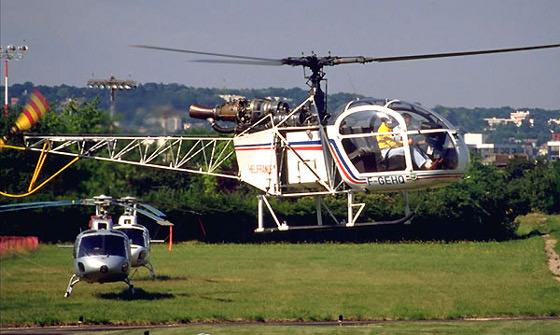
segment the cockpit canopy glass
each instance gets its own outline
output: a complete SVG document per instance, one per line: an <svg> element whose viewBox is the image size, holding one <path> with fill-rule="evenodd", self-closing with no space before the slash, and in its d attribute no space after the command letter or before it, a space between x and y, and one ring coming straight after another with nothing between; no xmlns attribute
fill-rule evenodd
<svg viewBox="0 0 560 335"><path fill-rule="evenodd" d="M417 130L440 129L449 129L448 125L443 122L437 115L417 105L401 101L393 101L387 105L387 107L401 114L405 120L410 116L410 120L407 124L407 130Z"/></svg>
<svg viewBox="0 0 560 335"><path fill-rule="evenodd" d="M419 130L442 129L448 129L452 126L445 121L437 113L429 111L420 106L419 105L397 100L377 99L370 99L368 98L354 101L341 107L336 113L338 115L351 108L363 106L385 106L397 112L402 115L409 115L411 118L411 122L407 126L407 130ZM364 115L362 120L361 127L366 127L368 126ZM354 118L358 118L358 116L354 116Z"/></svg>
<svg viewBox="0 0 560 335"><path fill-rule="evenodd" d="M131 244L133 244L141 246L145 246L145 244L144 231L139 229L131 228L126 228L122 229L118 230L121 231L127 235L129 239Z"/></svg>
<svg viewBox="0 0 560 335"><path fill-rule="evenodd" d="M102 234L104 235L91 235L82 237L79 245L78 256L79 257L98 255L112 255L126 257L127 253L126 246L125 237L116 235Z"/></svg>
<svg viewBox="0 0 560 335"><path fill-rule="evenodd" d="M356 112L347 116L340 124L339 132L343 135L352 134L368 133L375 132L383 121L389 124L398 125L398 123L395 118L383 112L371 110L365 110L363 111Z"/></svg>
<svg viewBox="0 0 560 335"><path fill-rule="evenodd" d="M347 156L358 172L363 173L369 173L389 171L401 171L407 169L406 154L410 155L412 165L408 167L414 170L443 169L451 170L457 168L457 151L450 135L449 124L438 115L428 111L419 106L400 101L368 100L361 100L349 104L345 108L344 118L340 121L338 131L340 135L341 143ZM388 108L380 108L376 106L382 106Z"/></svg>

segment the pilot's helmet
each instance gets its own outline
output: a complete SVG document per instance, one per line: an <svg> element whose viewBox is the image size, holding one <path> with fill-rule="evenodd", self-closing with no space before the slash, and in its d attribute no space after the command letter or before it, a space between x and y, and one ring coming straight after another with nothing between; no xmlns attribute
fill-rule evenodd
<svg viewBox="0 0 560 335"><path fill-rule="evenodd" d="M386 114L380 114L379 117L382 123L386 123L387 125L391 125L393 123L393 119Z"/></svg>

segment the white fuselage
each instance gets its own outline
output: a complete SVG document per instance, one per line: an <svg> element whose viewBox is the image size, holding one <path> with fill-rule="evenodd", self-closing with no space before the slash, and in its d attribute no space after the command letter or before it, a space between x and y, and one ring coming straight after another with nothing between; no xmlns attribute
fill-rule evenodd
<svg viewBox="0 0 560 335"><path fill-rule="evenodd" d="M385 191L410 190L443 186L463 177L469 159L468 150L462 138L450 124L440 116L417 106L394 100L385 103L361 101L349 103L333 122L325 127L324 136L320 126L298 127L277 127L236 136L234 142L241 179L270 195L300 194L305 192L336 193L340 190L340 182L355 190Z"/></svg>

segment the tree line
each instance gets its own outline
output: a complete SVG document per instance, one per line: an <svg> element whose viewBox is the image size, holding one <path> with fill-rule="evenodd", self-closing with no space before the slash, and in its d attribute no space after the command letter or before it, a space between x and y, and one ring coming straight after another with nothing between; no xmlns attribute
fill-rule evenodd
<svg viewBox="0 0 560 335"><path fill-rule="evenodd" d="M195 124L206 125L206 121L188 118L187 108L193 103L209 106L214 106L224 102L218 95L228 94L244 96L248 98L263 97L281 97L290 99L290 105L294 106L307 97L307 91L300 88L230 89L204 88L191 87L179 84L145 83L130 91L118 91L116 101L117 118L120 122L122 131L128 133L135 133L142 127L146 127L146 120L159 117L168 112L173 111L182 116L184 121ZM560 125L546 123L551 118L560 119L560 110L547 110L526 106L518 110L528 110L535 121L535 126L531 128L527 124L520 127L512 125L499 125L495 131L490 133L490 140L499 143L507 142L510 138L523 139L537 139L539 145L549 140L551 132L560 132ZM450 121L463 132L483 132L486 125L483 119L492 117L509 118L509 114L517 109L510 107L484 108L471 108L437 106L433 109ZM36 86L46 97L48 101L63 103L71 99L83 103L97 98L99 109L109 109L109 95L108 90L95 89L62 85L58 86ZM364 97L360 95L347 93L328 94L328 107L330 113L335 113L350 100ZM35 86L30 81L23 84L15 84L10 87L10 95L14 97L25 98L25 94L31 92ZM157 126L152 126L151 131L158 131Z"/></svg>

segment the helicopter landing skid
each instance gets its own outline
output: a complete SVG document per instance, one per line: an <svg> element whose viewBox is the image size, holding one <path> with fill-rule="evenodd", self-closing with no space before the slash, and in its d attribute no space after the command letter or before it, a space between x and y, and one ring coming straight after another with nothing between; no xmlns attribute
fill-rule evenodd
<svg viewBox="0 0 560 335"><path fill-rule="evenodd" d="M155 270L154 269L152 264L148 262L148 263L141 265L141 266L146 268L149 272L149 276L151 280L155 280L156 278ZM137 273L139 268L135 268L134 272L128 277L130 278L134 277L136 273Z"/></svg>
<svg viewBox="0 0 560 335"><path fill-rule="evenodd" d="M286 225L282 227L269 228L265 228L257 233L270 233L283 231L302 230L324 230L345 229L363 227L381 225L401 224L405 223L410 220L414 217L415 213L410 213L410 214L396 220L382 221L367 222L361 223L356 223L350 226L343 223L341 224L325 224L320 226L316 225L300 226L290 226Z"/></svg>
<svg viewBox="0 0 560 335"><path fill-rule="evenodd" d="M135 293L134 285L133 285L131 280L129 278L125 278L123 281L128 285L128 290L130 294L130 295L134 295Z"/></svg>
<svg viewBox="0 0 560 335"><path fill-rule="evenodd" d="M365 203L354 203L354 192L347 192L347 220L338 220L327 205L320 196L315 196L315 204L317 216L317 224L313 225L293 226L289 226L285 220L281 223L265 195L258 195L258 227L253 231L256 233L268 233L295 230L321 230L344 229L370 226L400 224L410 224L415 214L410 209L408 196L408 192L404 191L403 194L405 205L404 216L398 219L393 220L366 222L356 222L365 207ZM264 220L264 209L265 205L277 226L275 227L265 227ZM323 210L327 213L334 223L330 224L323 223Z"/></svg>
<svg viewBox="0 0 560 335"><path fill-rule="evenodd" d="M70 295L73 289L73 286L79 282L80 280L80 278L75 274L74 273L70 279L67 289L64 295L65 298L68 298Z"/></svg>
<svg viewBox="0 0 560 335"><path fill-rule="evenodd" d="M151 263L149 262L145 264L142 266L148 269L150 274L149 275L151 280L155 280L156 276L154 269Z"/></svg>

